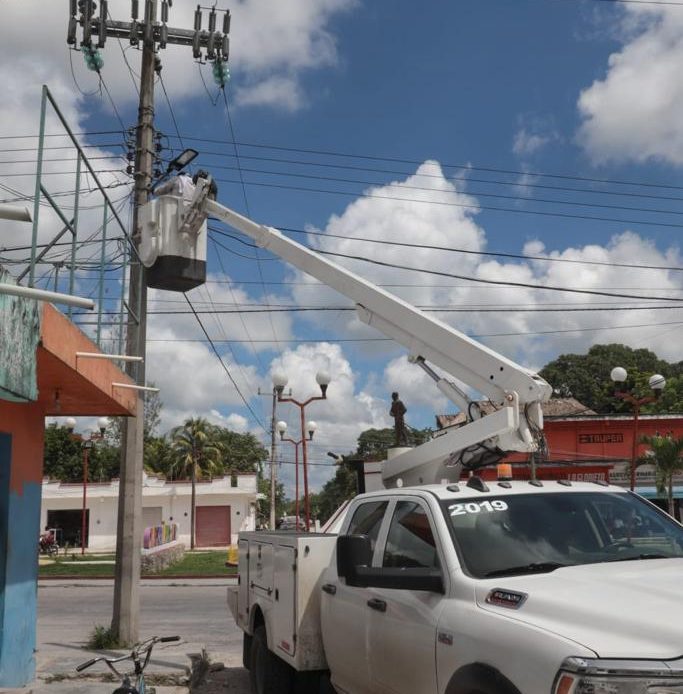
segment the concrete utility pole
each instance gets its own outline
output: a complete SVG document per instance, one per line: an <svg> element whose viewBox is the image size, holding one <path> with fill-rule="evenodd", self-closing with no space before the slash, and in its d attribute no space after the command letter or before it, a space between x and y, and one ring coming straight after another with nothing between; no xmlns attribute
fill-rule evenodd
<svg viewBox="0 0 683 694"><path fill-rule="evenodd" d="M276 470L275 466L276 446L276 437L275 433L276 419L277 393L273 387L272 400L271 435L271 448L270 471L270 509L269 526L270 530L274 530L276 526Z"/></svg>
<svg viewBox="0 0 683 694"><path fill-rule="evenodd" d="M66 42L76 48L78 27L82 27L81 49L89 68L99 73L105 63L99 52L105 45L107 37L126 39L134 46L142 45L139 110L136 136L134 209L132 237L137 249L141 238L138 224L139 210L148 200L152 185L155 158L154 135L154 71L161 68L155 53L170 44L191 46L194 58L201 62L204 57L202 49L206 49L205 59L214 63L214 78L224 85L229 49L230 12L224 11L222 33L216 30L217 11L215 7L209 11L208 31L202 30L202 11L199 5L194 13L194 30L168 27L167 21L172 0L161 0L161 22L157 18L158 0L142 0L145 18L139 22L140 0L131 0L131 22L114 21L109 15L107 0L100 0L99 13L96 17L97 4L92 0L70 0L70 16ZM137 402L136 416L124 421L122 432L122 451L118 516L115 584L112 629L122 643L133 643L139 639L139 596L140 554L142 535L142 495L144 400L141 394ZM144 357L146 349L147 291L144 266L138 260L131 262L129 293L129 320L127 326L127 354ZM144 362L129 365L129 372L139 386L145 386L145 371Z"/></svg>
<svg viewBox="0 0 683 694"><path fill-rule="evenodd" d="M277 392L274 385L271 393L262 393L259 387L258 395L272 397L271 426L270 430L271 438L270 465L270 502L269 525L270 530L275 530L276 514L276 471L275 464L277 440L276 439L276 422Z"/></svg>
<svg viewBox="0 0 683 694"><path fill-rule="evenodd" d="M139 391L135 418L124 418L121 443L122 447L117 525L117 537L113 613L111 627L122 643L131 644L139 639L139 583L141 559L142 517L142 482L144 439L144 394ZM148 201L154 165L154 105L155 49L153 37L143 41L135 159L135 182L132 237L137 248L140 241L138 222L140 207ZM128 301L130 307L139 307L138 321L130 315L127 327L127 354L145 357L146 350L147 289L145 279L145 268L139 260L131 262ZM128 364L128 372L139 385L145 385L145 362ZM145 5L145 26L152 26L156 18L156 1Z"/></svg>

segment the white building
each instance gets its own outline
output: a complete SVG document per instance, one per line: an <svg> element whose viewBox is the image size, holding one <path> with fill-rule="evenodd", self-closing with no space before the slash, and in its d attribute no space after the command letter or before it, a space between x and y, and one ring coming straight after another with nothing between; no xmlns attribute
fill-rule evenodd
<svg viewBox="0 0 683 694"><path fill-rule="evenodd" d="M196 547L225 546L236 543L238 531L255 530L257 491L256 474L239 474L234 479L228 476L210 481L197 481L196 486ZM178 540L190 547L191 481L170 481L143 473L143 528L169 523L178 524ZM79 548L83 514L83 484L44 480L42 487L41 528L56 528L59 545L67 544ZM116 546L117 511L119 491L119 480L103 483L88 482L86 492L86 547L92 551L114 551Z"/></svg>

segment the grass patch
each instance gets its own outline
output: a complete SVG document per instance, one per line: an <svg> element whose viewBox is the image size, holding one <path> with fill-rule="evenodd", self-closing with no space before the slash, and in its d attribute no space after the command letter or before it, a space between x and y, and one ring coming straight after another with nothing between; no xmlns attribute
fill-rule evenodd
<svg viewBox="0 0 683 694"><path fill-rule="evenodd" d="M87 645L88 648L96 650L107 650L120 647L121 646L116 635L110 627L105 627L101 625L96 625L90 635Z"/></svg>
<svg viewBox="0 0 683 694"><path fill-rule="evenodd" d="M40 565L38 573L39 577L52 576L71 576L94 577L114 577L114 564L86 564L67 559L58 561L53 564Z"/></svg>
<svg viewBox="0 0 683 694"><path fill-rule="evenodd" d="M187 552L181 561L154 575L164 577L185 576L190 577L217 576L229 576L237 574L237 567L225 567L226 553L223 549L215 551ZM104 577L108 578L114 576L114 564L93 564L81 563L79 554L77 559L73 560L68 555L65 559L61 557L54 563L39 566L39 577L64 576L74 576L86 578L93 577Z"/></svg>
<svg viewBox="0 0 683 694"><path fill-rule="evenodd" d="M58 562L70 563L79 562L96 562L115 561L115 554L81 554L78 550L75 552L70 552L65 555L61 554L54 558Z"/></svg>
<svg viewBox="0 0 683 694"><path fill-rule="evenodd" d="M237 571L236 567L226 567L225 564L227 553L222 550L217 551L186 552L181 561L156 574L159 576L195 576L200 577L204 575L214 576L217 575L235 575Z"/></svg>

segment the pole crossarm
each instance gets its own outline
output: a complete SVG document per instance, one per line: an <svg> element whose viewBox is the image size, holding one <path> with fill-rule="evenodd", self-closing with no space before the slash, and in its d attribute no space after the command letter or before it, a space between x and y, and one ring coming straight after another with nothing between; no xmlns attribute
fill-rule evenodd
<svg viewBox="0 0 683 694"><path fill-rule="evenodd" d="M107 20L105 30L108 37L130 40L132 36L140 42L144 41L146 37L144 25L139 23L111 20ZM193 46L195 42L196 31L173 27L165 27L168 33L164 40L169 44L188 46ZM203 48L207 48L212 34L203 30L198 33L199 45ZM153 27L153 40L158 43L163 40L160 24ZM216 43L221 44L224 35L220 32L214 32L213 36ZM99 28L99 19L94 19L91 24L94 34Z"/></svg>

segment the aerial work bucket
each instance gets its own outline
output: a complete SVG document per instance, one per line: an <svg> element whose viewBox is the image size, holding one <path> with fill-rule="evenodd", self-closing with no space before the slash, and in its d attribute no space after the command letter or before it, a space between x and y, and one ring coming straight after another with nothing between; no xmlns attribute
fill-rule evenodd
<svg viewBox="0 0 683 694"><path fill-rule="evenodd" d="M187 205L181 196L164 195L152 200L141 207L139 216L141 237L139 249L140 258L146 269L147 286L164 290L185 292L204 283L206 279L207 228L206 221L195 230L187 224L186 215Z"/></svg>

